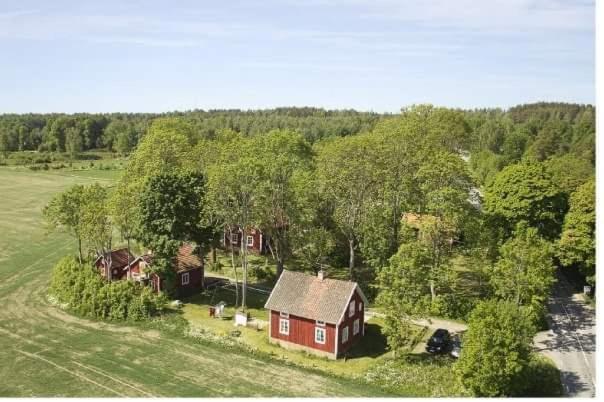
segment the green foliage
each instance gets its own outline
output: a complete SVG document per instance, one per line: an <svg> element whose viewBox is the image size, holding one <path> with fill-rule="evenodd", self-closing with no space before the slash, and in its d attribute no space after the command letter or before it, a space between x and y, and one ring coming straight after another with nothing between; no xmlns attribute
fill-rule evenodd
<svg viewBox="0 0 604 402"><path fill-rule="evenodd" d="M592 179L581 186L571 195L569 211L565 218L561 237L558 243L558 256L563 264L567 266L577 266L586 277L589 283L595 284L595 228L596 224L595 203L595 179Z"/></svg>
<svg viewBox="0 0 604 402"><path fill-rule="evenodd" d="M490 300L479 303L470 316L468 330L464 336L464 343L461 355L454 369L462 386L476 396L517 396L522 395L529 385L525 376L526 369L531 359L531 344L535 329L530 319L524 310L513 303L501 301Z"/></svg>
<svg viewBox="0 0 604 402"><path fill-rule="evenodd" d="M535 229L519 225L513 237L503 244L500 250L500 256L491 273L490 282L496 296L514 303L519 306L525 306L530 307L532 312L538 316L549 296L552 286L555 282L555 267L553 263L554 252L552 244L540 237Z"/></svg>
<svg viewBox="0 0 604 402"><path fill-rule="evenodd" d="M541 163L523 163L508 166L499 173L486 189L484 199L484 211L494 217L504 228L509 235L517 223L523 221L538 229L541 235L548 239L556 238L560 232L563 218L567 208L567 202L564 194L553 180L552 176Z"/></svg>
<svg viewBox="0 0 604 402"><path fill-rule="evenodd" d="M81 266L73 257L64 257L54 267L50 285L49 292L59 303L66 304L68 308L83 316L100 319L117 320L131 320L135 321L147 319L160 313L167 303L166 296L154 294L150 288L128 281L107 282L100 277L90 265Z"/></svg>
<svg viewBox="0 0 604 402"><path fill-rule="evenodd" d="M428 251L417 242L402 244L396 254L390 259L390 264L380 270L377 276L377 286L379 290L377 298L377 303L382 306L386 314L384 332L387 337L390 348L395 351L407 344L412 334L410 330L410 318L425 316L429 310L430 302L430 285L428 275L430 264L430 256Z"/></svg>

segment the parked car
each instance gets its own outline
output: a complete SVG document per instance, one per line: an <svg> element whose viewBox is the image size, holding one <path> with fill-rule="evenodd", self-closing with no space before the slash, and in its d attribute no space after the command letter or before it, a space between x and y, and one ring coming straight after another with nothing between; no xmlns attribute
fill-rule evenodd
<svg viewBox="0 0 604 402"><path fill-rule="evenodd" d="M445 353L449 346L450 340L450 336L448 330L444 329L437 329L432 335L428 341L426 347L426 351L430 353Z"/></svg>
<svg viewBox="0 0 604 402"><path fill-rule="evenodd" d="M451 342L450 355L455 358L459 358L461 351L461 338L459 334L455 334L455 335L451 337Z"/></svg>

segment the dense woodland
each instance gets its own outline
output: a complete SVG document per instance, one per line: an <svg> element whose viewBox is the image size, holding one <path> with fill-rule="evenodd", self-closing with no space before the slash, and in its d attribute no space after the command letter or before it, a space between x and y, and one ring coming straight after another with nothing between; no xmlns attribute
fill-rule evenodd
<svg viewBox="0 0 604 402"><path fill-rule="evenodd" d="M592 106L542 103L510 108L464 111L421 105L406 108L396 115L288 108L253 112L229 111L198 111L160 115L29 115L0 117L0 146L7 158L16 150L61 151L75 156L83 150L102 147L131 156L119 182L107 193L97 188L78 187L56 197L44 211L50 226L68 229L78 239L81 260L87 249L97 252L110 249L115 228L127 242L136 241L155 251L158 269L169 275L169 261L182 241L198 243L200 253L211 256L224 230L260 228L268 235L278 274L282 268L347 272L386 314L386 336L393 352L408 342L410 319L436 315L470 322L465 344L470 345L455 367L463 387L476 395L523 395L535 360L530 345L534 332L541 326L557 268L579 272L589 284L595 285L595 111ZM247 249L231 250L233 275L245 281L248 277Z"/></svg>

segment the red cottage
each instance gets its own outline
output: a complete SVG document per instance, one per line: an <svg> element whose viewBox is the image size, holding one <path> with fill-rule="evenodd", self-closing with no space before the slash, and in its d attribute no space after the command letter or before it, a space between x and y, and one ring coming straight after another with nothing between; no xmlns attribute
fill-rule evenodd
<svg viewBox="0 0 604 402"><path fill-rule="evenodd" d="M135 257L129 252L127 248L122 248L110 252L100 256L95 260L94 264L102 277L108 280L121 280L124 276L124 267L127 267L129 263L135 260Z"/></svg>
<svg viewBox="0 0 604 402"><path fill-rule="evenodd" d="M322 271L317 277L301 273L284 270L265 305L269 312L269 341L286 348L302 350L318 355L334 359L342 355L361 339L364 334L364 309L367 304L367 300L357 283L353 282L324 278Z"/></svg>
<svg viewBox="0 0 604 402"><path fill-rule="evenodd" d="M251 228L246 231L246 236L245 243L249 251L260 254L263 254L270 251L269 250L267 238L258 228ZM225 229L223 236L223 247L228 251L232 245L236 251L240 250L242 238L243 235L241 229L237 229L231 232Z"/></svg>
<svg viewBox="0 0 604 402"><path fill-rule="evenodd" d="M176 272L175 285L175 292L178 297L185 297L197 293L203 288L204 272L204 265L203 260L195 251L195 246L187 243L181 246L175 259L173 264L173 268ZM153 254L146 254L135 259L130 265L123 268L124 275L129 279L149 284L155 291L166 290L163 279L154 273L150 273L148 267L152 265L153 261Z"/></svg>

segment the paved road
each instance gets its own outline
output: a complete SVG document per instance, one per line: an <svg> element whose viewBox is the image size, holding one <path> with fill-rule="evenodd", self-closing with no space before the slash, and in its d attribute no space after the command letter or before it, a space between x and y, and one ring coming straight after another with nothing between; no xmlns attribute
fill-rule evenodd
<svg viewBox="0 0 604 402"><path fill-rule="evenodd" d="M567 396L578 397L595 397L596 365L596 340L595 313L593 309L585 304L579 296L573 293L572 289L563 277L559 277L559 280L554 289L553 296L548 302L550 330L539 333L534 341L537 349L553 360L561 371L561 379Z"/></svg>

